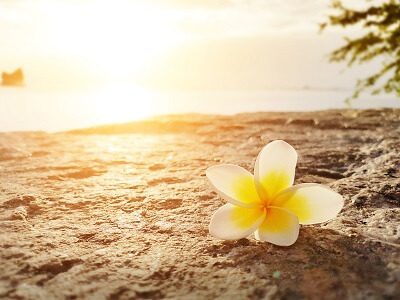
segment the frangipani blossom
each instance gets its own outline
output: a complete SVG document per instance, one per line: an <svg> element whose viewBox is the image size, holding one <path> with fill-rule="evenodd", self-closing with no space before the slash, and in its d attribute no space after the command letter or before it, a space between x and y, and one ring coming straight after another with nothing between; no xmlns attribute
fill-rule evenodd
<svg viewBox="0 0 400 300"><path fill-rule="evenodd" d="M254 175L243 168L233 164L219 165L211 167L206 171L206 175L216 192L228 203L219 208L212 217L209 227L210 234L215 237L226 240L234 240L246 237L254 232L256 240L265 241L282 246L289 246L295 243L299 234L299 224L313 224L325 222L335 217L343 207L344 201L342 196L330 189L319 184L307 183L293 186L296 165L298 156L294 148L286 142L279 140L270 143L262 149L256 160Z"/></svg>

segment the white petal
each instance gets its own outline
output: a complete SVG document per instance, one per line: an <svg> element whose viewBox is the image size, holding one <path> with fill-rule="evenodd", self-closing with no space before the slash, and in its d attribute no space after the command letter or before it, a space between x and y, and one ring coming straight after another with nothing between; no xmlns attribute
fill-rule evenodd
<svg viewBox="0 0 400 300"><path fill-rule="evenodd" d="M294 148L289 144L281 140L277 140L270 143L262 149L257 158L255 166L255 181L256 187L261 199L268 204L274 197L277 194L281 191L293 185L296 165L298 156Z"/></svg>
<svg viewBox="0 0 400 300"><path fill-rule="evenodd" d="M206 172L207 177L215 191L226 201L235 205L245 207L256 207L261 203L255 187L254 176L249 172L243 168L236 165L228 165L219 165L208 168Z"/></svg>
<svg viewBox="0 0 400 300"><path fill-rule="evenodd" d="M313 224L325 222L336 217L336 216L344 206L344 200L342 196L334 191L324 186L317 184L299 184L287 189L288 190L283 191L272 201L271 205L282 207L289 210L298 216L300 224Z"/></svg>
<svg viewBox="0 0 400 300"><path fill-rule="evenodd" d="M295 243L298 237L299 233L299 224L297 216L287 210L277 207L268 207L266 217L264 221L257 231L255 232L255 236L257 240L265 241L281 246L289 246Z"/></svg>
<svg viewBox="0 0 400 300"><path fill-rule="evenodd" d="M212 217L209 227L210 234L215 237L226 240L234 240L243 238L253 233L261 225L265 218L266 213L266 209L260 206L259 208L249 208L239 207L228 203L218 209Z"/></svg>

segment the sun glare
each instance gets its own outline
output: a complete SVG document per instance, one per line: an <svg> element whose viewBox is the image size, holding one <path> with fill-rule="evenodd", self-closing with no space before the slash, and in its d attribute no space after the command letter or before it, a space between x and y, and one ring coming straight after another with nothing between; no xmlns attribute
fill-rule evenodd
<svg viewBox="0 0 400 300"><path fill-rule="evenodd" d="M183 35L174 29L169 23L171 17L160 8L133 3L128 1L108 2L98 1L89 5L80 4L78 11L74 6L58 5L54 4L52 26L48 43L66 56L77 57L84 59L100 73L104 73L112 77L116 77L129 75L133 76L138 75L146 64L182 39Z"/></svg>
<svg viewBox="0 0 400 300"><path fill-rule="evenodd" d="M152 115L153 113L153 102L149 93L139 88L130 85L115 84L109 85L101 89L97 92L89 96L91 104L91 107L93 107L94 121L99 124L125 122L143 119Z"/></svg>
<svg viewBox="0 0 400 300"><path fill-rule="evenodd" d="M154 6L138 1L88 1L77 4L73 2L46 2L45 10L50 13L46 16L47 30L47 37L43 42L45 47L50 49L66 58L66 63L71 59L78 62L83 61L82 67L82 75L87 71L96 73L103 85L87 93L83 101L91 113L90 119L96 124L125 122L144 118L153 115L158 108L153 106L148 93L133 85L145 71L156 59L185 38L174 26L173 15L165 12L165 8Z"/></svg>

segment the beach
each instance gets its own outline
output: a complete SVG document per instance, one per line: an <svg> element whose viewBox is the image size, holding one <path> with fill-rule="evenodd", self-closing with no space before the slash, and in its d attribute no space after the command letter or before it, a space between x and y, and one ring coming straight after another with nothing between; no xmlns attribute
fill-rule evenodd
<svg viewBox="0 0 400 300"><path fill-rule="evenodd" d="M0 299L393 299L400 298L400 109L382 109L346 109L309 112L265 112L230 115L192 114L167 115L129 123L100 126L63 132L0 132ZM211 216L224 202L209 186L205 174L207 167L230 163L239 165L253 173L256 156L265 145L274 140L284 140L294 146L299 155L294 184L310 182L321 183L343 195L346 204L335 220L318 225L301 226L299 240L291 247L281 247L255 240L253 236L236 241L222 241L209 236L208 227Z"/></svg>

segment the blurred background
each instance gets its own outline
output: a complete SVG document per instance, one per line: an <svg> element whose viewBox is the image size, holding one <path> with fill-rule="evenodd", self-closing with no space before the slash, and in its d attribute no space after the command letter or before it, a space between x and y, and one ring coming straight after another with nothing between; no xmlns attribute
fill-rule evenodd
<svg viewBox="0 0 400 300"><path fill-rule="evenodd" d="M357 79L376 72L381 68L382 60L378 59L350 68L344 63L329 63L329 53L344 44L344 36L357 37L366 29L359 26L345 29L329 25L321 34L319 24L326 22L333 11L329 0L149 0L112 1L88 0L0 0L0 71L10 74L20 67L23 73L23 87L9 84L0 88L0 131L43 130L51 132L102 124L136 120L160 114L197 112L201 113L224 114L258 111L291 111L318 110L347 107L344 100L353 93ZM400 107L400 102L394 93L373 96L366 92L350 103L354 108ZM353 9L362 9L371 4L363 0L343 1Z"/></svg>

